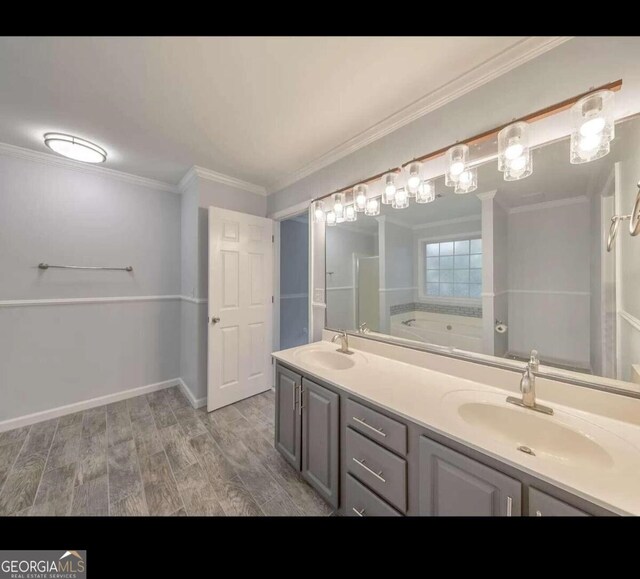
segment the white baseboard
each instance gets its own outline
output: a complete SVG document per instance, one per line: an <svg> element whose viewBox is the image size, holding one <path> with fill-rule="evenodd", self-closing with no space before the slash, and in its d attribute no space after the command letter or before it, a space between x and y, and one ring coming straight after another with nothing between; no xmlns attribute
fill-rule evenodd
<svg viewBox="0 0 640 579"><path fill-rule="evenodd" d="M51 419L96 407L149 393L173 386L179 385L184 391L186 387L180 378L173 379L130 389L87 400L58 407L11 419L0 421L0 432L9 430ZM192 397L189 392L189 399L193 405Z"/></svg>
<svg viewBox="0 0 640 579"><path fill-rule="evenodd" d="M186 396L193 408L197 409L205 406L207 402L207 398L205 397L197 399L193 396L193 394L184 381L179 377L179 386L184 395Z"/></svg>

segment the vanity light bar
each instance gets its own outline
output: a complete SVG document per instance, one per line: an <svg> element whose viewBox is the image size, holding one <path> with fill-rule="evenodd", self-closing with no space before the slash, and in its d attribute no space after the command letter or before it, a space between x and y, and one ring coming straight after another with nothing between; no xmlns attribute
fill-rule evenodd
<svg viewBox="0 0 640 579"><path fill-rule="evenodd" d="M387 170L338 190L318 197L314 201L330 197L336 193L341 193L352 189L356 186L362 184L367 185L379 180L390 171L399 173L404 170L406 166L412 163L422 163L444 155L452 147L459 144L474 145L484 142L493 138L503 129L515 123L522 122L531 123L567 110L583 98L595 92L606 90L616 92L622 88L623 80L619 79L601 86L592 88L587 91L534 112L473 136L467 139L448 145L437 150L411 160L397 169L391 169Z"/></svg>

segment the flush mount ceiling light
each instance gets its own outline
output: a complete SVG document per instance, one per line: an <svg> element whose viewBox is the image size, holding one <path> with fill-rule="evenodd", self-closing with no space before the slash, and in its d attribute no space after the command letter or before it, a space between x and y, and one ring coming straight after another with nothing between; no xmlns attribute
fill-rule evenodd
<svg viewBox="0 0 640 579"><path fill-rule="evenodd" d="M456 186L456 185L460 176L464 171L468 162L469 148L467 145L462 144L451 147L447 152L447 168L445 176L445 186Z"/></svg>
<svg viewBox="0 0 640 579"><path fill-rule="evenodd" d="M459 194L465 194L474 191L477 187L477 167L465 169L460 175L457 182L455 186L454 193Z"/></svg>
<svg viewBox="0 0 640 579"><path fill-rule="evenodd" d="M367 200L367 185L363 184L360 184L356 186L355 185L354 190L355 210L358 212L364 212L366 208Z"/></svg>
<svg viewBox="0 0 640 579"><path fill-rule="evenodd" d="M502 129L498 134L498 169L504 172L504 181L512 181L522 179L532 174L532 157L529 145L529 125L525 122L517 122Z"/></svg>
<svg viewBox="0 0 640 579"><path fill-rule="evenodd" d="M44 142L46 146L55 152L65 157L84 162L91 163L101 163L106 161L107 155L106 151L97 145L86 140L70 135L59 133L46 133L44 136Z"/></svg>
<svg viewBox="0 0 640 579"><path fill-rule="evenodd" d="M571 109L572 127L570 161L573 164L585 163L605 156L610 152L610 143L615 136L614 107L614 93L609 90L601 90L586 96L579 100Z"/></svg>

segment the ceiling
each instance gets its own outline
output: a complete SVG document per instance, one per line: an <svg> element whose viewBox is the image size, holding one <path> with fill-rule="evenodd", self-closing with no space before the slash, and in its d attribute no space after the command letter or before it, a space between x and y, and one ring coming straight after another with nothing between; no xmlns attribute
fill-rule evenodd
<svg viewBox="0 0 640 579"><path fill-rule="evenodd" d="M0 142L48 153L41 136L46 131L66 132L94 141L109 151L106 167L176 185L193 164L273 190L319 164L329 154L342 156L340 147L349 141L351 150L358 147L358 136L377 127L381 136L390 117L426 104L434 91L446 89L467 90L540 53L552 41L540 37L250 37L180 38L164 37L0 38ZM469 77L483 69L483 78Z"/></svg>

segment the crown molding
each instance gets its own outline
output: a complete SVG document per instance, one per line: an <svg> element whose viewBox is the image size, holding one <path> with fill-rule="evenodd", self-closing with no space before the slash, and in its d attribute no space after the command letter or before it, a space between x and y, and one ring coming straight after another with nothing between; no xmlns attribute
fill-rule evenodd
<svg viewBox="0 0 640 579"><path fill-rule="evenodd" d="M481 221L481 216L478 212L478 214L474 215L465 216L443 220L428 222L421 224L417 224L412 226L411 228L416 231L442 226L449 225L464 223L469 222Z"/></svg>
<svg viewBox="0 0 640 579"><path fill-rule="evenodd" d="M471 70L430 93L333 149L306 165L275 182L269 189L269 194L274 193L298 181L406 125L421 117L506 73L515 68L571 39L569 36L528 37L493 57Z"/></svg>
<svg viewBox="0 0 640 579"><path fill-rule="evenodd" d="M508 214L516 214L525 212L549 209L565 206L589 202L589 197L585 195L582 195L573 197L556 200L542 202L528 205L513 207L507 210Z"/></svg>
<svg viewBox="0 0 640 579"><path fill-rule="evenodd" d="M4 143L0 143L0 154L11 157L18 158L51 166L61 167L85 173L98 175L118 180L124 182L160 191L178 193L178 188L174 185L164 182L119 171L101 166L84 163L52 154L42 152L24 148Z"/></svg>
<svg viewBox="0 0 640 579"><path fill-rule="evenodd" d="M203 179L223 184L263 196L267 196L267 191L265 187L214 171L209 169L194 165L187 172L180 181L177 188L182 192L190 185L192 180L197 176Z"/></svg>

